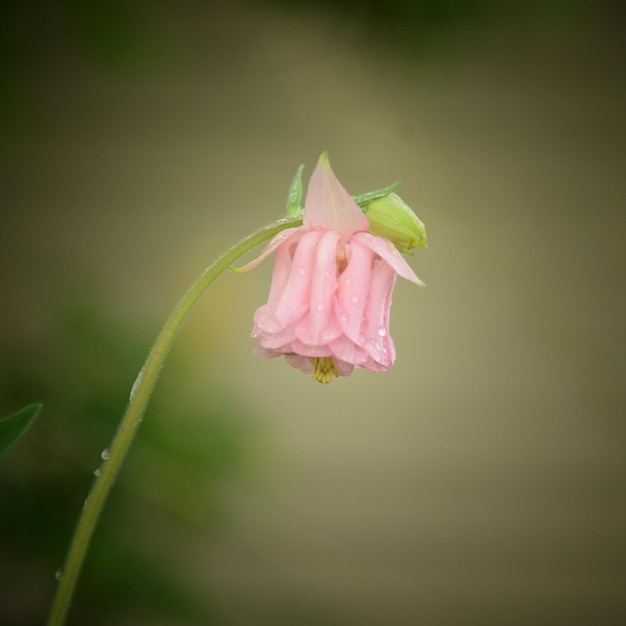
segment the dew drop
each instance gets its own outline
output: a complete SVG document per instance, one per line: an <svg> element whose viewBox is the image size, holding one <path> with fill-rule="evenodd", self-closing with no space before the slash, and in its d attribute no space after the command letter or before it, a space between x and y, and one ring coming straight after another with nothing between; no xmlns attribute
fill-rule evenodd
<svg viewBox="0 0 626 626"><path fill-rule="evenodd" d="M380 337L384 337L387 335L387 331L385 327L383 326L381 326L378 330L378 334Z"/></svg>
<svg viewBox="0 0 626 626"><path fill-rule="evenodd" d="M318 311L322 311L324 308L324 306L322 304L318 304L317 306L316 304L316 308Z"/></svg>
<svg viewBox="0 0 626 626"><path fill-rule="evenodd" d="M357 295L353 295L351 299L352 303L356 304L357 303L359 299Z"/></svg>
<svg viewBox="0 0 626 626"><path fill-rule="evenodd" d="M98 469L94 470L94 474L97 478L98 477L101 475L101 468L96 468Z"/></svg>
<svg viewBox="0 0 626 626"><path fill-rule="evenodd" d="M366 343L366 349L368 352L375 360L380 362L383 358L383 349L382 345L378 342L370 339Z"/></svg>
<svg viewBox="0 0 626 626"><path fill-rule="evenodd" d="M108 460L110 456L110 452L108 448L104 448L106 449L102 450L101 455L100 455L103 460Z"/></svg>
<svg viewBox="0 0 626 626"><path fill-rule="evenodd" d="M54 576L56 581L59 582L62 580L63 576L63 572L61 568L60 568L58 569L57 569Z"/></svg>

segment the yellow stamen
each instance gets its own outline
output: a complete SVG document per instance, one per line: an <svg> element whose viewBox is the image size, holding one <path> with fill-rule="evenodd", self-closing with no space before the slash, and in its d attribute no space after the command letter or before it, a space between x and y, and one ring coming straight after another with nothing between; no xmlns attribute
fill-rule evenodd
<svg viewBox="0 0 626 626"><path fill-rule="evenodd" d="M314 370L311 376L318 382L325 384L332 382L332 376L338 377L339 375L337 368L331 357L313 357L310 359L314 366Z"/></svg>

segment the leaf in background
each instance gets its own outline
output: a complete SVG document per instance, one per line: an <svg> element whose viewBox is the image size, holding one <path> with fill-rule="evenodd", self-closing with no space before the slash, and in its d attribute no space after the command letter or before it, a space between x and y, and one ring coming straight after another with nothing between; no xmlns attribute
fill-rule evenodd
<svg viewBox="0 0 626 626"><path fill-rule="evenodd" d="M25 407L7 418L0 420L0 454L9 448L19 439L42 409L42 404L32 404Z"/></svg>

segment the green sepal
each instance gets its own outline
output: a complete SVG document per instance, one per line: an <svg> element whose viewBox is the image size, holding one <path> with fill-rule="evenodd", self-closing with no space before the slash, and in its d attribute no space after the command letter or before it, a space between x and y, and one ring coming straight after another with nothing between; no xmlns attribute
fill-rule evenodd
<svg viewBox="0 0 626 626"><path fill-rule="evenodd" d="M304 166L302 163L298 168L298 169L290 185L287 196L286 207L287 211L286 213L287 217L298 217L303 214L302 204L303 194L302 173Z"/></svg>
<svg viewBox="0 0 626 626"><path fill-rule="evenodd" d="M0 453L4 452L12 446L23 434L42 409L42 404L31 404L18 411L10 416L0 420Z"/></svg>
<svg viewBox="0 0 626 626"><path fill-rule="evenodd" d="M359 195L352 196L355 202L363 209L370 203L375 200L386 196L390 194L396 190L402 185L401 181L398 181L385 188L378 190Z"/></svg>
<svg viewBox="0 0 626 626"><path fill-rule="evenodd" d="M427 240L425 226L405 202L396 193L389 193L372 200L362 208L370 224L370 232L376 235L389 240L402 252L410 253L411 249L420 246L427 247Z"/></svg>

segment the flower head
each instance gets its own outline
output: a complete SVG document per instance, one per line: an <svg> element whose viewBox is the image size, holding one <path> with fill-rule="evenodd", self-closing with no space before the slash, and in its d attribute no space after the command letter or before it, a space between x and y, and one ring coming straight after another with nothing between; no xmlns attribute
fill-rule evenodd
<svg viewBox="0 0 626 626"><path fill-rule="evenodd" d="M398 275L418 285L422 284L391 242L368 232L369 222L363 212L337 179L330 166L327 155L323 153L311 177L306 196L302 226L279 233L260 256L245 267L250 270L275 250L276 254L268 302L255 312L252 336L257 342L256 355L268 357L285 356L288 363L324 383L331 382L333 376L348 376L355 367L363 367L376 372L388 372L395 359L395 347L389 332L390 309L393 289Z"/></svg>

